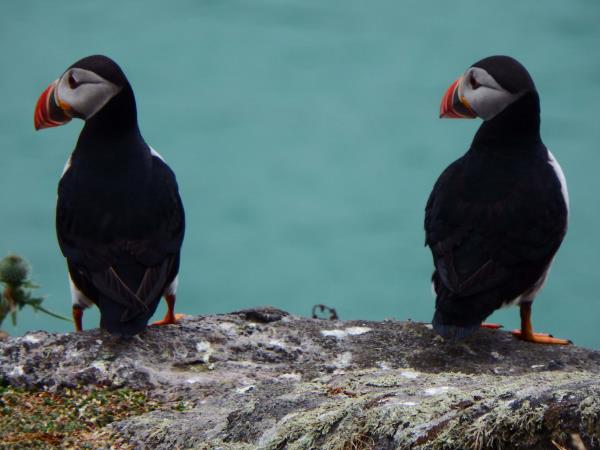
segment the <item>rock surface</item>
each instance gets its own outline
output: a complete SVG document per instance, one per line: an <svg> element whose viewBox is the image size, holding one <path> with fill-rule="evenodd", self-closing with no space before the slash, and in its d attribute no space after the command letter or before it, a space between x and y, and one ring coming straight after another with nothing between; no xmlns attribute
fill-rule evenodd
<svg viewBox="0 0 600 450"><path fill-rule="evenodd" d="M507 449L600 448L600 353L572 346L543 346L520 342L504 331L482 330L463 343L444 342L425 324L409 322L327 321L292 316L280 310L267 307L214 316L187 317L175 326L151 327L132 340L114 338L100 330L61 334L38 332L0 342L0 378L6 383L31 389L47 389L60 392L61 388L85 385L125 386L146 391L166 404L180 402L181 410L159 410L110 424L104 432L135 448L313 449L341 449L444 448Z"/></svg>

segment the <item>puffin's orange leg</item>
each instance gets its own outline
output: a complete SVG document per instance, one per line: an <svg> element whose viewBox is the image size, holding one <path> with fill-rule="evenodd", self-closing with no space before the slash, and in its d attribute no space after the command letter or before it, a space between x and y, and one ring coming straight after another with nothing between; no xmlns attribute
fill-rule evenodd
<svg viewBox="0 0 600 450"><path fill-rule="evenodd" d="M75 327L75 330L78 332L82 331L83 308L82 308L78 306L73 306L72 309L72 314Z"/></svg>
<svg viewBox="0 0 600 450"><path fill-rule="evenodd" d="M182 314L174 314L174 307L176 299L175 295L165 295L165 299L167 304L167 311L163 319L159 321L152 323L152 325L165 325L174 324L178 323L178 320L185 316Z"/></svg>
<svg viewBox="0 0 600 450"><path fill-rule="evenodd" d="M481 328L492 329L498 329L503 328L503 325L495 323L485 323L485 322L480 325Z"/></svg>
<svg viewBox="0 0 600 450"><path fill-rule="evenodd" d="M516 337L523 340L534 343L547 344L552 344L565 345L573 343L568 340L555 338L548 334L542 333L534 333L531 324L531 303L524 303L520 305L521 326L521 330L513 330L512 334Z"/></svg>

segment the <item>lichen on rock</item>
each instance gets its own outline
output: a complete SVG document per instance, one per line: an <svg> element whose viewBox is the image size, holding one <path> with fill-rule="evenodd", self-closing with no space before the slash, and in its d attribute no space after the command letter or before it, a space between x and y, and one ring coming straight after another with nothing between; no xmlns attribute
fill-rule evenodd
<svg viewBox="0 0 600 450"><path fill-rule="evenodd" d="M142 391L165 407L112 422L100 431L126 445L157 448L290 449L385 449L408 448L437 449L471 448L480 449L554 448L553 441L567 448L574 434L589 448L597 448L600 438L600 353L572 346L542 346L518 341L505 331L481 330L463 343L443 342L425 324L388 320L380 322L305 319L273 308L257 308L224 315L190 317L173 326L151 327L137 337L129 340L116 339L100 330L63 334L36 332L0 343L0 377L4 383L23 389L40 389L58 393L68 387L101 385L113 389L124 388Z"/></svg>

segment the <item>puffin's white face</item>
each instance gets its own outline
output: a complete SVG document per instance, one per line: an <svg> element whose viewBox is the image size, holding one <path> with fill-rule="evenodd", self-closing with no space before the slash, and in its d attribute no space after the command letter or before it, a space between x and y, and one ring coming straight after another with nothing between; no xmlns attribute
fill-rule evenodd
<svg viewBox="0 0 600 450"><path fill-rule="evenodd" d="M508 106L520 98L522 94L520 93L515 94L511 93L498 84L494 78L484 69L476 67L471 67L466 71L458 85L458 96L461 102L469 109L484 120L490 120L502 111Z"/></svg>
<svg viewBox="0 0 600 450"><path fill-rule="evenodd" d="M525 91L517 93L511 93L500 85L486 70L476 67L471 67L460 77L452 83L443 96L440 111L440 118L472 118L479 117L485 120L490 120L521 97Z"/></svg>
<svg viewBox="0 0 600 450"><path fill-rule="evenodd" d="M56 104L60 106L67 114L73 117L79 117L85 120L90 119L116 95L121 89L121 88L91 71L79 68L73 68L65 72L58 81L54 93Z"/></svg>

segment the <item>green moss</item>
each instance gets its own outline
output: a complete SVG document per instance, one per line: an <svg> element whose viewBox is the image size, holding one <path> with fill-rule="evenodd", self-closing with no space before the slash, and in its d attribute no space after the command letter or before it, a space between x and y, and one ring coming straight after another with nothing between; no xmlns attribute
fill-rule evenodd
<svg viewBox="0 0 600 450"><path fill-rule="evenodd" d="M126 389L113 390L97 387L90 389L66 389L57 394L44 391L29 391L8 387L0 387L0 448L39 448L80 447L85 445L92 449L102 445L91 434L112 422L151 411L160 407L159 403L148 398L145 393Z"/></svg>

